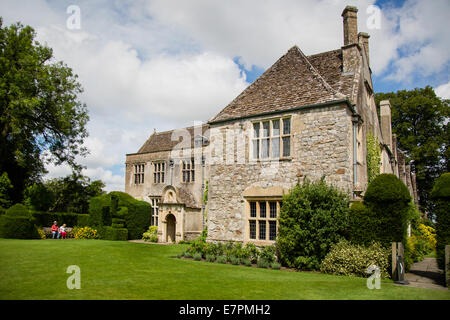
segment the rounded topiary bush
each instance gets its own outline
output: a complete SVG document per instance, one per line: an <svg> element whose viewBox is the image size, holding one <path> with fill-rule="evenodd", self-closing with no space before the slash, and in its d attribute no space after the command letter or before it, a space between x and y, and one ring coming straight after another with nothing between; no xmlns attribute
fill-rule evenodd
<svg viewBox="0 0 450 320"><path fill-rule="evenodd" d="M450 245L450 173L444 173L436 180L432 190L431 195L435 205L436 227L436 255L439 267L444 269L445 259L445 245Z"/></svg>
<svg viewBox="0 0 450 320"><path fill-rule="evenodd" d="M378 242L385 246L390 246L392 242L401 242L406 243L407 230L408 222L412 199L408 189L402 181L392 174L380 174L370 183L364 196L364 204L371 213L371 218L367 220L368 226L365 228L372 228L373 240Z"/></svg>
<svg viewBox="0 0 450 320"><path fill-rule="evenodd" d="M333 186L328 185L322 180L311 182L307 180L303 184L298 184L284 197L279 219L279 231L277 239L277 245L279 261L282 265L300 269L319 270L321 261L325 258L332 244L345 237L346 231L349 206L349 199L347 194Z"/></svg>
<svg viewBox="0 0 450 320"><path fill-rule="evenodd" d="M411 196L408 189L404 183L397 177L393 174L380 174L370 183L364 195L364 202L366 203L389 204L394 203L398 205L402 205L407 206L411 200Z"/></svg>
<svg viewBox="0 0 450 320"><path fill-rule="evenodd" d="M30 239L39 239L41 238L39 234L37 226L35 225L35 221L27 207L21 204L16 204L11 207L7 210L5 214L0 217L0 237L5 238Z"/></svg>

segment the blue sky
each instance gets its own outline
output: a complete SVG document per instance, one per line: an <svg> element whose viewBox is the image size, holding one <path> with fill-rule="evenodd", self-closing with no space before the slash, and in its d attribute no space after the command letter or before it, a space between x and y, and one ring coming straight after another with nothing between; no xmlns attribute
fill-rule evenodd
<svg viewBox="0 0 450 320"><path fill-rule="evenodd" d="M450 98L449 64L450 60L450 0L421 1L417 0L396 1L286 0L227 0L185 0L1 0L0 11L6 25L18 21L36 28L39 41L53 47L56 60L64 60L78 75L85 93L79 98L87 104L91 120L88 125L90 135L85 144L91 152L89 156L79 161L86 166L84 173L93 179L102 179L107 185L107 190L123 190L125 154L136 152L154 130L161 131L193 125L195 121L205 122L221 110L290 48L295 44L307 55L340 48L343 41L341 12L347 4L358 6L358 30L370 34L370 57L374 86L377 93L432 85L442 97ZM77 5L80 9L80 29L69 29L66 22L72 15L66 12L69 5ZM69 168L49 166L49 177L63 176L70 172ZM381 10L377 25L370 25L374 5Z"/></svg>

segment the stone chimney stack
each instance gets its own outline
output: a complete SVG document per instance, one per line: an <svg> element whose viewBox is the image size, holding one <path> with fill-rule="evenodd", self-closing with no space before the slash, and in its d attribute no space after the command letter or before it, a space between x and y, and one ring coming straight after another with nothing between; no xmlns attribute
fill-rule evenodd
<svg viewBox="0 0 450 320"><path fill-rule="evenodd" d="M356 7L352 6L346 6L342 13L343 20L344 36L344 46L355 43L358 43L357 19L357 14L358 10Z"/></svg>
<svg viewBox="0 0 450 320"><path fill-rule="evenodd" d="M367 64L370 65L369 60L369 41L370 35L364 32L360 32L358 35L359 45L360 43L361 48L363 48L366 54L367 60Z"/></svg>
<svg viewBox="0 0 450 320"><path fill-rule="evenodd" d="M381 130L381 131L383 138L383 142L387 145L388 145L391 151L393 150L392 147L392 134L391 113L391 106L389 100L384 100L380 102Z"/></svg>

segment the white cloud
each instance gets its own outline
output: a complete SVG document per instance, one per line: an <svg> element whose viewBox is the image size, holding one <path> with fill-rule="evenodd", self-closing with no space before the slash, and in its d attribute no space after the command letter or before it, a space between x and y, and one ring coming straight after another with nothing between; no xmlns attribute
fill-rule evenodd
<svg viewBox="0 0 450 320"><path fill-rule="evenodd" d="M96 179L102 177L110 190L114 188L123 189L124 180L122 171L126 153L136 152L155 128L159 131L191 125L196 120L206 121L217 113L246 87L245 77L233 61L237 56L248 70L253 64L266 69L292 46L297 44L307 55L342 47L343 42L341 12L346 5L357 5L359 30L370 33L371 68L374 73L399 81L406 81L413 74L419 72L426 75L442 72L443 66L448 65L450 40L447 32L450 10L448 0L422 1L408 1L400 8L383 7L380 29L368 30L366 24L368 17L365 9L375 1L313 0L248 0L244 1L194 0L187 1L165 0L110 1L106 0L80 0L75 3L81 7L81 30L66 29L67 7L74 1L5 0L0 3L0 8L6 25L16 21L35 26L40 41L52 46L56 58L65 62L73 68L84 88L82 99L87 104L91 119L88 125L90 136L84 143L92 153L80 162L88 167L85 173ZM69 168L49 166L50 177L70 173ZM436 88L437 92L448 92L448 85Z"/></svg>
<svg viewBox="0 0 450 320"><path fill-rule="evenodd" d="M435 92L437 96L443 99L450 99L450 82L443 84L435 88Z"/></svg>
<svg viewBox="0 0 450 320"><path fill-rule="evenodd" d="M384 62L374 70L380 73L385 71L387 79L408 83L416 73L423 77L444 71L450 60L450 37L446 31L450 18L450 3L446 0L437 0L430 2L413 0L415 1L406 1L402 7L385 11L386 20L379 39L376 47L380 57L384 58Z"/></svg>

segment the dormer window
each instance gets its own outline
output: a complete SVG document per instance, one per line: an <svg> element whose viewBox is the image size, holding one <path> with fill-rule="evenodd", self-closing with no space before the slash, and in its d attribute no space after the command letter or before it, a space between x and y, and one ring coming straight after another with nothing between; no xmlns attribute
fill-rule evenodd
<svg viewBox="0 0 450 320"><path fill-rule="evenodd" d="M290 157L291 122L291 118L279 118L254 122L253 123L252 152L252 156L254 160L270 160Z"/></svg>

